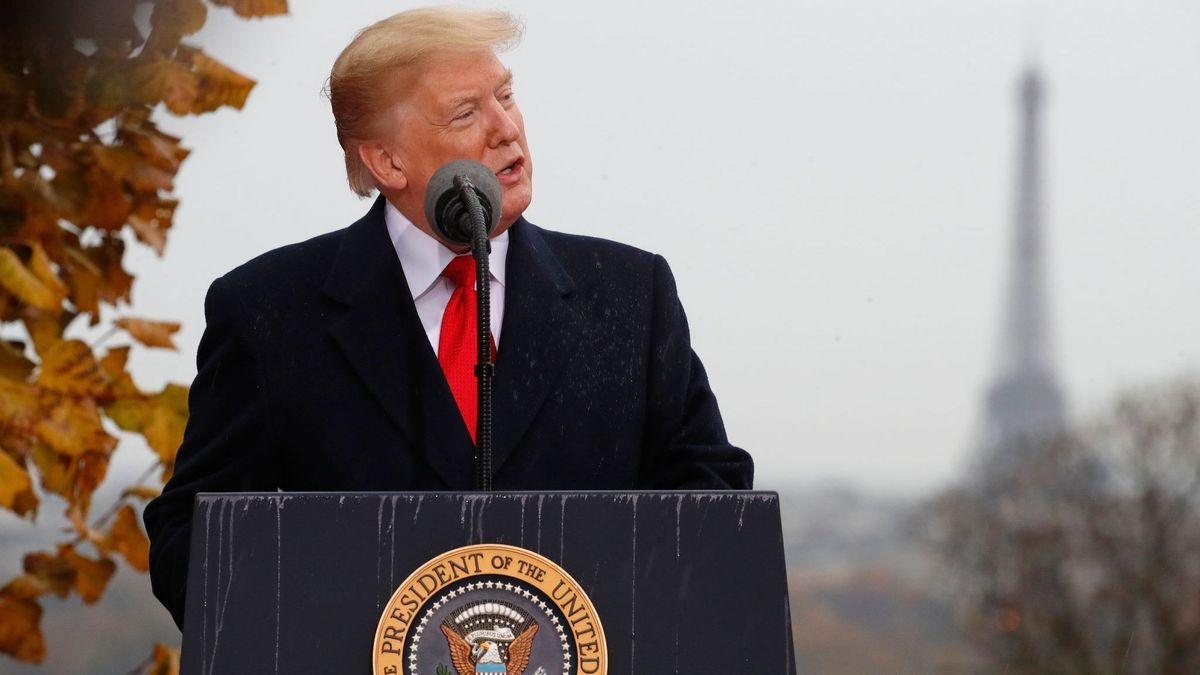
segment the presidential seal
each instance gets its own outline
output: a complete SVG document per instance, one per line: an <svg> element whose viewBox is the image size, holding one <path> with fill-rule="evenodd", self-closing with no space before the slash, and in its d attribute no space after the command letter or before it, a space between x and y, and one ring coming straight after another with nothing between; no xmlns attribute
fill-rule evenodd
<svg viewBox="0 0 1200 675"><path fill-rule="evenodd" d="M397 589L382 613L375 637L373 652L374 675L590 675L607 673L607 650L602 626L590 600L571 576L549 559L522 548L496 544L466 546L440 555L413 572Z"/></svg>

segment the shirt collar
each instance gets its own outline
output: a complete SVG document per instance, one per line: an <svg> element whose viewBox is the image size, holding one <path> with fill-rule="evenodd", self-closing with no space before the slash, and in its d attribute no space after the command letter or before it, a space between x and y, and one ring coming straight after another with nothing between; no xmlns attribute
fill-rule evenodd
<svg viewBox="0 0 1200 675"><path fill-rule="evenodd" d="M400 260L413 299L421 297L437 282L446 266L457 254L416 226L388 201L385 207L385 222L391 242ZM504 288L506 277L506 262L509 239L508 230L491 240L491 252L489 256L489 267L492 277Z"/></svg>

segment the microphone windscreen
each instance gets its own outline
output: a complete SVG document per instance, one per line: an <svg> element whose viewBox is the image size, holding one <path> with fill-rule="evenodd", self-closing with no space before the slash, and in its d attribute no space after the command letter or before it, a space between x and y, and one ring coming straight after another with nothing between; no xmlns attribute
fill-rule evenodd
<svg viewBox="0 0 1200 675"><path fill-rule="evenodd" d="M464 239L457 222L445 222L453 218L452 213L461 213L462 209L448 209L450 204L458 199L457 190L454 182L455 176L463 176L473 185L483 207L489 233L497 226L502 212L502 189L496 176L482 163L471 160L455 160L445 164L434 173L427 186L424 203L426 219L432 227L454 241L470 241L469 225Z"/></svg>

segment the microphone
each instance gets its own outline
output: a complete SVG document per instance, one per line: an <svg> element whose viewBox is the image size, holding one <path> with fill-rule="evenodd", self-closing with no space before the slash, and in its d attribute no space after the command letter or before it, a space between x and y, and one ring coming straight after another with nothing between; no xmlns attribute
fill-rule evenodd
<svg viewBox="0 0 1200 675"><path fill-rule="evenodd" d="M495 175L481 163L471 160L455 160L445 164L430 178L425 195L425 215L431 227L446 240L457 243L472 244L476 230L471 215L471 199L464 194L468 190L472 192L482 210L486 231L489 235L498 224L502 209L502 189Z"/></svg>

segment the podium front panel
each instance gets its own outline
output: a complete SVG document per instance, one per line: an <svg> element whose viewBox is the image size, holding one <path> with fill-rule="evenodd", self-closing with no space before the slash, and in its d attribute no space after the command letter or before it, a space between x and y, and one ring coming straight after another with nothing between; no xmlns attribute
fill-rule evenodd
<svg viewBox="0 0 1200 675"><path fill-rule="evenodd" d="M553 561L575 579L591 599L606 635L609 674L789 674L795 672L777 494L762 492L501 493L337 493L201 494L195 504L182 655L183 675L259 673L329 673L368 675L372 672L373 642L380 615L399 585L415 570L444 552L471 544L505 544L530 550Z"/></svg>

